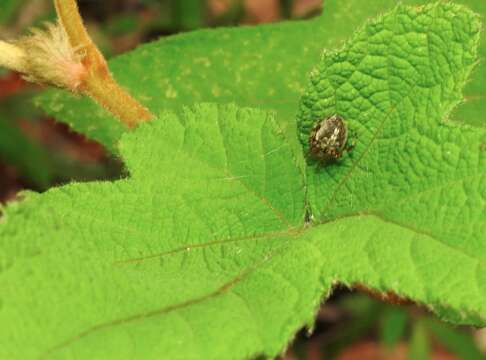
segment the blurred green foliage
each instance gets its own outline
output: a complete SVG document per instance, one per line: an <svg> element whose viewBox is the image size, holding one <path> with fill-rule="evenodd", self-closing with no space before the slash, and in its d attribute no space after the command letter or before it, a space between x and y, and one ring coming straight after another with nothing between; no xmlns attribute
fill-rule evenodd
<svg viewBox="0 0 486 360"><path fill-rule="evenodd" d="M176 22L178 28L183 29L193 29L202 27L204 23L204 9L205 5L202 0L187 0L185 1L173 1L174 13L174 18Z"/></svg>
<svg viewBox="0 0 486 360"><path fill-rule="evenodd" d="M426 360L436 358L433 354L437 347L445 349L451 354L462 360L480 360L485 358L472 338L470 329L463 327L456 327L440 321L413 305L393 305L376 300L362 294L345 292L338 297L332 304L327 304L330 309L338 314L335 319L327 323L319 319L311 339L316 338L319 342L320 354L323 359L336 359L347 349L363 341L369 340L374 341L379 340L378 344L381 344L382 355L387 359L393 359L401 345L406 351L407 359L420 360ZM303 332L294 345L295 359L304 360L311 358L306 347L307 335Z"/></svg>
<svg viewBox="0 0 486 360"><path fill-rule="evenodd" d="M385 306L382 315L380 325L380 336L382 344L387 348L392 348L396 346L403 337L405 333L408 320L408 316L405 310L401 307L389 306Z"/></svg>
<svg viewBox="0 0 486 360"><path fill-rule="evenodd" d="M409 350L407 356L407 360L426 360L430 358L430 346L427 332L422 321L418 319L413 325L412 334L409 346Z"/></svg>
<svg viewBox="0 0 486 360"><path fill-rule="evenodd" d="M0 112L0 158L5 161L16 166L19 171L28 179L33 187L41 190L46 189L51 182L53 175L53 171L50 160L50 156L44 148L27 138L21 130L14 124L2 117Z"/></svg>
<svg viewBox="0 0 486 360"><path fill-rule="evenodd" d="M4 25L9 23L19 11L20 7L24 5L25 0L3 0L0 4L0 25Z"/></svg>
<svg viewBox="0 0 486 360"><path fill-rule="evenodd" d="M432 318L426 318L424 322L426 329L435 340L440 343L448 350L456 355L460 359L467 359L478 360L486 358L480 351L477 345L469 334L458 330L444 323Z"/></svg>

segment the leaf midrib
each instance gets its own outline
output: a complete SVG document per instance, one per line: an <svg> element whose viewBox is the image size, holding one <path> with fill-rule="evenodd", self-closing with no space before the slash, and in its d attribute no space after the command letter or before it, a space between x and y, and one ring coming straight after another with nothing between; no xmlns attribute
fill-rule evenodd
<svg viewBox="0 0 486 360"><path fill-rule="evenodd" d="M96 324L91 326L71 337L49 348L43 352L40 358L47 358L55 352L59 351L92 334L98 331L130 323L157 316L163 316L169 313L196 305L225 294L229 292L232 288L245 279L251 274L259 269L279 254L285 250L288 244L283 244L280 249L276 250L269 254L263 255L259 261L245 268L236 276L219 287L215 290L206 294L189 300L150 311L144 312L121 318Z"/></svg>

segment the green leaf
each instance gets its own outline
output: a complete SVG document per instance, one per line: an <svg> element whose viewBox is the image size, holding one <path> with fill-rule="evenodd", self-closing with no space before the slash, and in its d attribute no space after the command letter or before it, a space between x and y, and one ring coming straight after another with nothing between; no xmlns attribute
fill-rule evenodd
<svg viewBox="0 0 486 360"><path fill-rule="evenodd" d="M326 166L310 163L307 173L309 207L314 223L344 226L352 222L364 230L360 234L347 225L346 247L352 247L353 251L347 254L354 266L339 265L339 278L349 278L348 282L369 282L378 274L372 285L378 289L391 289L399 293L402 287L414 288L407 296L428 298L427 303L439 308L446 291L453 294L448 300L466 306L462 293L466 292L475 303L471 308L481 309L480 318L485 316L484 282L486 276L484 230L486 226L485 197L486 152L481 149L486 140L486 132L482 129L455 125L447 120L447 115L461 99L461 90L475 62L480 25L476 16L456 5L434 6L417 8L398 7L390 15L371 22L338 52L326 54L311 76L309 87L302 101L298 117L300 137L306 151L310 130L318 120L337 113L346 120L350 131L356 134L356 146L337 163ZM428 281L438 276L445 279L450 275L437 264L444 261L455 270L447 283ZM365 228L374 229L380 233L367 235ZM328 226L320 227L322 235L328 235Z"/></svg>
<svg viewBox="0 0 486 360"><path fill-rule="evenodd" d="M180 1L174 0L176 1L172 1L172 5L174 12L174 19L179 29L195 29L203 26L204 19L205 5L203 0L190 0Z"/></svg>
<svg viewBox="0 0 486 360"><path fill-rule="evenodd" d="M428 336L426 329L422 321L417 321L414 325L412 332L412 336L407 355L407 359L412 360L430 360L430 348Z"/></svg>
<svg viewBox="0 0 486 360"><path fill-rule="evenodd" d="M336 282L347 284L361 283L378 290L390 290L428 306L445 320L478 325L486 325L486 268L484 264L484 221L486 152L479 149L486 136L483 130L441 124L440 117L454 106L474 61L479 21L468 9L449 4L438 4L421 8L400 7L368 24L337 54L326 54L322 63L367 49L370 54L403 35L412 41L411 57L389 65L390 84L406 75L411 91L417 78L401 72L410 61L419 61L425 85L416 90L417 97L401 96L415 106L410 116L399 106L398 91L372 109L372 119L356 117L349 126L370 126L360 135L352 157L323 169L302 169L303 157L287 129L268 112L227 106L199 105L195 109L163 114L157 120L121 137L120 150L131 176L113 183L75 184L50 190L42 195L29 194L24 202L7 207L0 229L0 323L10 325L0 327L0 358L150 358L187 359L246 359L261 354L272 357L278 355L299 327L311 322L323 296L327 296ZM383 161L399 153L402 161L386 168L380 160L348 176L342 171L362 164L377 151L383 154ZM422 35L442 39L433 51L420 53ZM344 184L331 202L321 203L340 182ZM384 29L383 41L392 33L387 43L376 43L377 30ZM373 127L374 122L388 118L393 126ZM387 179L409 180L398 190ZM325 219L321 223L305 221L306 216ZM405 137L413 147L399 149ZM417 146L416 140L423 140L425 148ZM372 148L376 138L382 148ZM400 151L389 151L394 142ZM314 213L306 213L309 202ZM371 176L364 182L365 169ZM454 66L445 72L443 64ZM428 152L430 145L440 150ZM464 219L460 225L454 216ZM392 221L399 216L403 223Z"/></svg>
<svg viewBox="0 0 486 360"><path fill-rule="evenodd" d="M390 348L395 347L402 338L405 332L408 321L408 316L407 312L403 309L395 306L389 306L384 309L381 322L380 335L381 341L385 347Z"/></svg>
<svg viewBox="0 0 486 360"><path fill-rule="evenodd" d="M164 110L179 112L181 108L199 102L215 102L223 104L234 102L241 106L277 110L278 120L294 140L294 121L299 98L304 91L307 81L306 75L317 62L323 48L333 48L350 35L369 17L379 14L396 4L396 0L379 0L365 3L360 0L327 0L323 15L311 21L295 21L255 27L245 27L230 29L203 30L167 38L141 46L134 51L115 58L108 63L116 79L138 99L157 114ZM74 97L59 91L52 91L38 99L38 103L51 115L67 123L76 130L102 143L115 153L120 136L126 129L108 113L87 98Z"/></svg>
<svg viewBox="0 0 486 360"><path fill-rule="evenodd" d="M0 285L2 289L0 323L10 325L0 327L0 358L32 358L44 355L62 358L74 353L81 358L142 358L163 356L170 359L213 358L247 358L260 352L276 355L304 320L310 321L323 291L315 250L306 243L294 242L303 226L304 206L303 175L272 116L256 110L239 110L233 106L218 108L213 105L202 105L178 118L170 114L125 136L121 148L131 174L130 179L109 183L75 184L51 190L41 196L30 194L22 204L8 206L0 232Z"/></svg>
<svg viewBox="0 0 486 360"><path fill-rule="evenodd" d="M474 71L474 75L471 80L465 87L463 104L456 109L451 116L455 121L476 126L486 127L486 122L483 115L486 113L486 101L484 101L486 96L486 64L484 60L486 57L486 38L483 37L478 50L479 57L479 61ZM483 19L486 15L486 2L473 0L459 0L456 2L466 5L481 16Z"/></svg>
<svg viewBox="0 0 486 360"><path fill-rule="evenodd" d="M461 359L474 360L480 360L484 358L474 341L470 333L459 329L455 329L448 325L442 322L439 322L433 319L426 319L424 323L427 329L446 349L455 354Z"/></svg>

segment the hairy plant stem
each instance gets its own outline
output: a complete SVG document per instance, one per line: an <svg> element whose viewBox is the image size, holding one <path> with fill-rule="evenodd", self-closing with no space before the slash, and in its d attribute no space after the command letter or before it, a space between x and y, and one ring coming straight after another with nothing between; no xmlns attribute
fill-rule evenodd
<svg viewBox="0 0 486 360"><path fill-rule="evenodd" d="M13 44L8 43L0 40L0 66L22 73L26 72L26 55L25 51L21 48Z"/></svg>
<svg viewBox="0 0 486 360"><path fill-rule="evenodd" d="M80 92L91 97L103 107L113 114L129 127L133 127L141 122L148 121L154 118L153 114L135 99L115 81L109 71L106 61L101 53L91 39L84 25L80 15L76 0L54 0L55 7L60 23L66 31L70 43L73 48L85 53L82 63L87 71L87 75L80 86Z"/></svg>

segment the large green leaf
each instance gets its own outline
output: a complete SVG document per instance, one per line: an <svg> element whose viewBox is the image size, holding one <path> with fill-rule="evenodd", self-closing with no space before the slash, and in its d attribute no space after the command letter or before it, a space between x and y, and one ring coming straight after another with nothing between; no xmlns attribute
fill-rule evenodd
<svg viewBox="0 0 486 360"><path fill-rule="evenodd" d="M337 224L341 227L351 219L359 222L363 229L376 227L377 234L366 241L365 230L361 236L349 229L346 247L358 251L355 255L347 254L355 266L346 266L343 258L339 278L350 277L347 282L360 281L370 284L370 274L378 275L372 286L382 290L390 289L400 291L405 282L415 285L412 297L429 296L428 304L444 313L448 307L441 299L450 289L455 289L456 295L448 298L462 308L464 294L477 303L471 308L483 309L476 314L483 322L485 314L485 289L481 284L485 282L486 178L485 129L458 125L448 121L449 112L462 100L462 89L476 61L476 49L479 39L480 23L469 13L451 5L439 7L418 7L411 11L395 10L396 15L370 22L364 30L338 52L326 54L312 73L308 89L302 100L298 116L300 138L306 153L309 135L314 124L327 116L338 114L346 120L356 146L340 162L325 166L310 161L307 170L308 203L314 224ZM458 268L466 272L455 281L443 282ZM438 275L443 280L425 287L419 285ZM416 257L427 262L423 265L415 264ZM447 316L462 318L465 313ZM446 270L440 266L443 261L448 265ZM361 274L355 274L358 262ZM328 227L316 227L328 232ZM441 253L440 247L449 254Z"/></svg>
<svg viewBox="0 0 486 360"><path fill-rule="evenodd" d="M372 117L361 117L358 111L345 114L351 127L360 129L354 151L339 163L302 172L303 157L288 129L266 112L228 106L202 105L173 114L164 112L157 120L121 136L120 149L131 177L112 183L75 184L50 190L42 195L29 194L24 202L8 206L0 227L0 323L9 325L0 327L0 358L108 358L245 359L260 354L277 356L298 328L311 322L321 300L337 281L346 284L362 283L377 290L390 290L424 304L446 320L477 325L486 325L485 208L485 130L444 125L440 119L456 103L474 61L479 25L477 17L465 8L444 4L421 8L400 7L362 28L338 53L327 53L320 64L337 63L342 72L319 68L320 80L332 79L305 98L299 119L326 102L325 92L334 89L334 80L348 84L349 68L341 64L356 57L378 71L369 83L376 89L374 78L385 78L397 88L385 88L374 106L362 110ZM365 86L336 101L337 110L347 109L349 102L367 105L370 98ZM441 40L428 51L421 51L423 36ZM396 60L395 45L414 44L408 56L404 50ZM408 64L416 64L423 77L410 76ZM388 165L397 155L404 162ZM381 73L384 58L388 72ZM383 156L372 162L376 152ZM462 225L453 216L463 219Z"/></svg>
<svg viewBox="0 0 486 360"><path fill-rule="evenodd" d="M474 71L474 75L470 82L466 85L463 102L452 115L452 118L458 122L477 126L486 127L486 101L484 101L486 97L486 64L484 60L486 57L486 40L483 35L478 52L479 57L479 61L477 66ZM482 18L486 17L486 2L473 0L457 0L457 2L466 5L482 16Z"/></svg>
<svg viewBox="0 0 486 360"><path fill-rule="evenodd" d="M77 184L51 190L40 196L30 194L22 204L8 207L0 231L1 304L0 323L10 325L0 327L0 358L32 358L42 355L67 357L71 354L81 358L143 358L152 357L174 359L245 358L262 351L275 355L303 321L310 321L321 294L320 269L313 263L318 259L309 245L290 242L302 231L304 212L304 177L272 116L256 110L239 110L233 106L218 109L215 105L202 105L178 118L170 114L125 136L122 142L122 151L131 173L130 179L111 183Z"/></svg>
<svg viewBox="0 0 486 360"><path fill-rule="evenodd" d="M458 15L447 10L439 14L418 13L374 22L363 32L337 53L329 53L312 73L309 88L303 98L298 117L301 140L306 150L311 127L321 119L337 113L348 121L350 132L355 134L355 146L351 153L333 167L310 166L307 174L309 201L315 222L360 214L379 217L382 221L410 228L469 255L485 260L483 228L486 224L483 193L485 185L486 158L480 148L486 141L484 131L469 127L456 125L447 120L449 112L462 98L461 90L476 60L476 46L479 34L479 23L472 20L469 13L464 13L463 24L459 32L457 23Z"/></svg>

